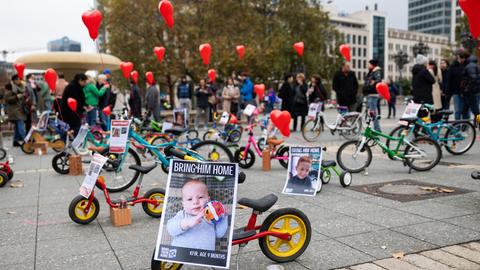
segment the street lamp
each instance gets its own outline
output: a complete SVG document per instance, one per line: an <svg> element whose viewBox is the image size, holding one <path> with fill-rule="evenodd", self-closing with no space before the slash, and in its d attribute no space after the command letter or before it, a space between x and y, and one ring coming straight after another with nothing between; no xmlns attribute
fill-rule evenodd
<svg viewBox="0 0 480 270"><path fill-rule="evenodd" d="M394 61L398 69L400 74L400 78L398 79L402 80L402 71L404 67L407 63L409 63L408 59L408 55L406 52L402 51L398 51L397 54L394 55Z"/></svg>
<svg viewBox="0 0 480 270"><path fill-rule="evenodd" d="M421 54L425 56L428 55L429 51L430 51L430 47L426 44L422 42L420 42L416 44L412 47L414 56L415 57L419 54Z"/></svg>

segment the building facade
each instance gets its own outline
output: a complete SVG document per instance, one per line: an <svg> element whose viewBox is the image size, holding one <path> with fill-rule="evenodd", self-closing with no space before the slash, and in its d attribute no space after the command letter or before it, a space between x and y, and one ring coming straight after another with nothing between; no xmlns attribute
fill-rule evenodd
<svg viewBox="0 0 480 270"><path fill-rule="evenodd" d="M81 43L76 41L71 40L67 37L65 36L60 39L51 41L48 42L47 46L47 50L50 52L71 51L76 52L80 52L81 50Z"/></svg>

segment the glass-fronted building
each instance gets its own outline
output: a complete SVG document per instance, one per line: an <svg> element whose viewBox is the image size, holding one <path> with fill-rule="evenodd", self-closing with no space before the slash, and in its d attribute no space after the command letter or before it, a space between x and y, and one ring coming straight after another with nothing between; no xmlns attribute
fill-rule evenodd
<svg viewBox="0 0 480 270"><path fill-rule="evenodd" d="M80 42L74 41L65 36L60 39L48 42L47 47L48 51L51 52L67 51L80 52L81 50L81 46Z"/></svg>

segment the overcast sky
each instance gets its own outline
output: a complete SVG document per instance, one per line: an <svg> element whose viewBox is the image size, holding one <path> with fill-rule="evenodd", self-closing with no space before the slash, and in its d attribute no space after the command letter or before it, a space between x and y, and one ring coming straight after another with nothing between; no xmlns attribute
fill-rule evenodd
<svg viewBox="0 0 480 270"><path fill-rule="evenodd" d="M92 40L88 37L88 32L81 19L81 14L93 7L93 0L10 0L6 1L2 1L2 7L0 10L0 27L1 31L0 46L0 51L6 50L13 51L23 50L23 52L8 54L7 61L13 61L18 57L22 55L37 52L46 51L48 41L67 36L71 39L82 43L82 50L85 52L95 52L95 46ZM407 29L407 0L333 0L332 4L336 6L339 11L353 12L364 9L367 4L372 10L374 3L378 3L379 10L388 13L388 23L390 27ZM0 55L0 60L4 59Z"/></svg>

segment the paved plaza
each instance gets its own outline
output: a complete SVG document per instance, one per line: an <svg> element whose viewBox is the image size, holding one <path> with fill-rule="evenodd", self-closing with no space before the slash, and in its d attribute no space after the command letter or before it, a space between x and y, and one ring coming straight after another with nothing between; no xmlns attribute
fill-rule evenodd
<svg viewBox="0 0 480 270"><path fill-rule="evenodd" d="M262 172L260 158L251 169L243 171L248 175L245 184L239 185L238 196L256 198L272 193L278 194L279 200L263 217L274 210L285 207L295 207L305 212L310 220L313 231L311 242L305 253L294 262L283 264L284 269L417 269L480 269L480 181L471 180L470 173L474 170L480 170L480 142L478 138L470 152L457 157L443 151L443 162L429 172L410 172L401 162L391 161L379 152L374 150L374 158L367 175L354 173L352 188L343 188L335 176L316 197L288 196L280 194L286 178L286 170L273 160L271 172ZM108 208L102 194L97 193L101 209L98 218L90 224L82 226L71 221L68 215L68 205L77 192L84 177L64 176L56 174L51 167L52 149L44 156L27 156L17 148L11 148L11 137L3 140L16 161L12 166L15 171L14 181L21 180L23 187L14 188L7 186L0 189L0 269L149 269L151 256L156 240L159 221L146 215L139 205L132 208L132 224L125 227L113 227L110 221ZM411 180L427 184L434 188L438 185L449 189L440 196L403 202L355 190L354 186L396 181ZM262 254L257 242L252 242L240 251L239 269L264 269L275 264ZM335 159L336 149L345 140L327 133L321 135L317 144L304 143L300 133L296 132L286 141L293 145L327 145L326 159ZM145 177L143 191L166 185L167 176L159 167ZM235 218L235 226L246 224L250 210L239 209ZM382 119L383 131L390 131L396 124L396 120ZM235 245L230 268L234 270L238 249ZM334 118L334 110L328 110L326 120ZM465 191L459 195L448 191L457 189ZM184 269L197 269L185 265ZM392 258L400 253L400 259Z"/></svg>

